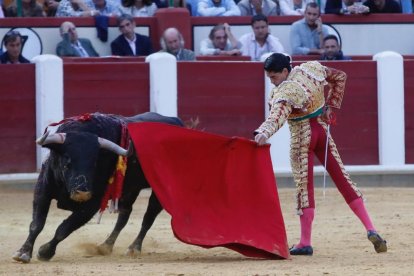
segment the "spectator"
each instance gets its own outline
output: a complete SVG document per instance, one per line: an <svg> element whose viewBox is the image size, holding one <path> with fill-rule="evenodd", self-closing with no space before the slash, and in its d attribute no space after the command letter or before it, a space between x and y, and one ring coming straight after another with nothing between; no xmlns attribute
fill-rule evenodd
<svg viewBox="0 0 414 276"><path fill-rule="evenodd" d="M279 0L280 9L281 15L304 15L304 10L305 12L306 4L309 2L306 0Z"/></svg>
<svg viewBox="0 0 414 276"><path fill-rule="evenodd" d="M173 7L178 8L188 8L187 1L185 0L173 0Z"/></svg>
<svg viewBox="0 0 414 276"><path fill-rule="evenodd" d="M153 51L152 44L149 37L134 32L136 25L134 20L131 15L124 14L117 18L117 22L118 26L121 33L111 44L111 49L112 55L125 56L145 56L150 55Z"/></svg>
<svg viewBox="0 0 414 276"><path fill-rule="evenodd" d="M56 13L56 17L83 17L103 15L108 16L118 16L121 14L121 10L120 5L112 0L61 0L58 6Z"/></svg>
<svg viewBox="0 0 414 276"><path fill-rule="evenodd" d="M121 9L123 14L128 14L134 17L149 17L154 16L155 13L157 9L158 9L156 4L151 0L122 0L122 4Z"/></svg>
<svg viewBox="0 0 414 276"><path fill-rule="evenodd" d="M21 17L44 17L47 15L44 11L42 6L35 1L37 0L23 0L21 1L22 13ZM6 12L6 17L16 17L18 16L17 5L17 0L14 0L7 8L5 14Z"/></svg>
<svg viewBox="0 0 414 276"><path fill-rule="evenodd" d="M401 0L400 3L402 9L402 13L408 14L412 14L413 12L413 1L411 0Z"/></svg>
<svg viewBox="0 0 414 276"><path fill-rule="evenodd" d="M23 45L23 38L19 32L17 31L12 31L14 30L7 32L3 40L4 41L4 45L7 51L0 55L0 63L3 64L13 64L26 63L30 63L30 61L24 57L23 57L21 53Z"/></svg>
<svg viewBox="0 0 414 276"><path fill-rule="evenodd" d="M72 22L66 21L61 24L60 29L60 34L63 40L59 42L56 48L56 54L61 57L67 56L72 57L95 57L99 56L92 44L90 40L85 38L78 38L76 27Z"/></svg>
<svg viewBox="0 0 414 276"><path fill-rule="evenodd" d="M280 13L275 2L271 0L242 0L237 4L240 10L242 16L248 16L246 15L252 16L257 14L261 14L266 16L279 15Z"/></svg>
<svg viewBox="0 0 414 276"><path fill-rule="evenodd" d="M192 14L192 5L188 2L191 2L191 0L187 1L188 0L173 0L172 3L174 8L186 8L189 12L191 16ZM198 1L193 1L196 2Z"/></svg>
<svg viewBox="0 0 414 276"><path fill-rule="evenodd" d="M157 8L164 8L168 7L169 3L167 2L170 0L154 0L152 1L156 4Z"/></svg>
<svg viewBox="0 0 414 276"><path fill-rule="evenodd" d="M61 0L58 5L56 13L56 17L79 17L92 16L97 15L97 12L92 9L88 7L84 0Z"/></svg>
<svg viewBox="0 0 414 276"><path fill-rule="evenodd" d="M197 16L198 14L197 10L198 8L198 4L199 0L186 0L187 6L190 8L191 12L190 12L192 16Z"/></svg>
<svg viewBox="0 0 414 276"><path fill-rule="evenodd" d="M316 3L312 2L308 4L307 3L305 11L304 18L293 23L291 27L290 35L290 39L292 51L292 54L296 55L319 54L319 55L323 54L323 49L321 48L323 44L323 38L328 35L328 31L327 27L322 24L322 20L320 16L320 11L319 7Z"/></svg>
<svg viewBox="0 0 414 276"><path fill-rule="evenodd" d="M164 32L160 40L161 48L163 49L159 52L166 52L171 54L175 56L177 60L181 60L190 61L195 60L195 55L193 51L184 48L184 40L181 33L175 28L169 28L164 31Z"/></svg>
<svg viewBox="0 0 414 276"><path fill-rule="evenodd" d="M103 15L106 16L120 16L122 13L121 9L121 5L119 4L118 0L85 0L85 4L88 6L91 11L91 16Z"/></svg>
<svg viewBox="0 0 414 276"><path fill-rule="evenodd" d="M227 23L219 24L212 28L210 32L209 37L201 41L200 46L200 55L225 55L229 56L236 55L236 56L241 55L241 50L240 52L241 44L234 36L231 32L230 27Z"/></svg>
<svg viewBox="0 0 414 276"><path fill-rule="evenodd" d="M368 7L369 8L371 13L402 13L402 10L400 5L398 1L392 0L368 0L363 3L363 5Z"/></svg>
<svg viewBox="0 0 414 276"><path fill-rule="evenodd" d="M284 53L284 48L277 37L274 36L269 33L268 20L266 16L260 14L252 17L251 24L254 33L248 33L243 35L239 40L242 45L241 51L242 55L246 56L250 56L252 61L260 61L261 56L266 53L274 52L279 53Z"/></svg>
<svg viewBox="0 0 414 276"><path fill-rule="evenodd" d="M241 14L240 10L233 0L199 0L198 5L197 12L199 16L240 16Z"/></svg>
<svg viewBox="0 0 414 276"><path fill-rule="evenodd" d="M361 4L361 2L357 2L354 0L327 0L325 8L325 13L328 14L362 14L369 13L369 9L368 7Z"/></svg>
<svg viewBox="0 0 414 276"><path fill-rule="evenodd" d="M44 9L46 12L46 16L51 17L55 17L56 15L57 9L59 5L60 0L45 0L43 6L44 4Z"/></svg>
<svg viewBox="0 0 414 276"><path fill-rule="evenodd" d="M344 56L341 50L338 39L335 35L329 35L324 38L323 43L324 54L321 56L320 60L351 60L351 58L347 56Z"/></svg>
<svg viewBox="0 0 414 276"><path fill-rule="evenodd" d="M2 0L0 0L0 18L4 18L3 8L3 4ZM2 53L0 48L0 55Z"/></svg>

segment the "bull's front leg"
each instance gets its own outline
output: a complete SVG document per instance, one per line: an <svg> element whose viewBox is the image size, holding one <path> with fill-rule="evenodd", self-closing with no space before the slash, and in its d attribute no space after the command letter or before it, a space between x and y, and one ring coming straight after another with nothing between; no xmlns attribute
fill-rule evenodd
<svg viewBox="0 0 414 276"><path fill-rule="evenodd" d="M144 239L149 229L150 229L159 213L161 212L163 208L160 203L153 190L149 200L147 209L142 222L141 229L137 237L131 245L129 246L126 254L129 256L134 257L141 253L142 245Z"/></svg>
<svg viewBox="0 0 414 276"><path fill-rule="evenodd" d="M74 231L78 229L90 220L99 209L99 204L93 204L93 205L85 203L82 209L74 211L70 216L59 225L52 240L45 244L40 247L38 253L37 258L42 261L47 261L51 259L55 254L57 245L66 238Z"/></svg>
<svg viewBox="0 0 414 276"><path fill-rule="evenodd" d="M139 186L135 185L135 181L131 177L131 172L129 171L126 176L124 186L124 191L119 203L119 212L116 224L113 230L107 239L103 243L98 246L98 252L102 255L108 255L112 252L114 244L120 233L127 223L133 208L133 205L137 198L141 190Z"/></svg>
<svg viewBox="0 0 414 276"><path fill-rule="evenodd" d="M103 243L98 246L98 252L102 255L108 255L112 253L113 248L114 244L120 233L127 223L129 219L130 215L132 211L132 206L129 207L131 208L120 208L116 224L113 230L109 236Z"/></svg>
<svg viewBox="0 0 414 276"><path fill-rule="evenodd" d="M33 201L33 207L32 222L30 223L29 234L25 242L18 251L13 254L13 259L19 262L25 263L29 263L32 257L33 248L35 241L37 237L44 227L50 206L51 198L44 196L40 196L35 193L35 197Z"/></svg>

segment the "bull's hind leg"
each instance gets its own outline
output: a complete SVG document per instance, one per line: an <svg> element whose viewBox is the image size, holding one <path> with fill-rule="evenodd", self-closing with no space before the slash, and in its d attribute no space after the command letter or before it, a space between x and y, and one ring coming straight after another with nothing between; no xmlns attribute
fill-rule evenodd
<svg viewBox="0 0 414 276"><path fill-rule="evenodd" d="M148 206L142 222L141 229L137 237L131 245L129 246L126 254L129 256L134 257L140 254L141 252L142 244L145 237L148 231L154 223L155 219L162 210L163 209L159 201L154 192L152 192L151 197L150 195Z"/></svg>

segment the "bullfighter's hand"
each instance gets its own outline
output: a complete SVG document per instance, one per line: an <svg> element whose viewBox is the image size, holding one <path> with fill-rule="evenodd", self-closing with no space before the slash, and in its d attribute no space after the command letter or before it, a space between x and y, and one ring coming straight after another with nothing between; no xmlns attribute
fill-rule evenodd
<svg viewBox="0 0 414 276"><path fill-rule="evenodd" d="M336 122L336 118L335 114L332 109L332 107L326 106L322 115L322 119L325 123L329 124L333 124L333 126Z"/></svg>
<svg viewBox="0 0 414 276"><path fill-rule="evenodd" d="M264 134L260 133L256 135L255 138L256 143L260 146L262 146L266 144L267 138Z"/></svg>

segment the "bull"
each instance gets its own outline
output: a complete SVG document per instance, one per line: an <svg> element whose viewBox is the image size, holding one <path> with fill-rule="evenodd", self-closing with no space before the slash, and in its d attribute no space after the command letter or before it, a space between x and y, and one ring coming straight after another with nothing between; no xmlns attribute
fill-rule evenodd
<svg viewBox="0 0 414 276"><path fill-rule="evenodd" d="M119 155L127 156L127 165L121 197L119 201L119 214L113 230L107 239L99 247L101 253L106 254L110 253L120 232L126 224L132 211L132 206L142 189L149 187L133 147L127 150L119 146L122 137L122 129L126 124L134 122L157 122L180 126L184 126L182 121L175 117L166 117L156 113L149 112L130 117L96 113L90 115L87 120L69 120L61 124L55 133L50 135L47 133L36 141L42 146L50 149L50 154L43 164L34 191L33 210L28 237L19 250L14 253L13 259L19 262L26 263L31 261L35 240L44 227L52 199L56 199L58 208L68 210L72 212L58 227L53 238L38 249L37 259L48 262L55 254L57 245L73 232L85 224L98 212L110 178L116 166ZM140 253L144 237L158 215L163 209L155 194L152 191L138 236L127 249L127 254L134 256Z"/></svg>

